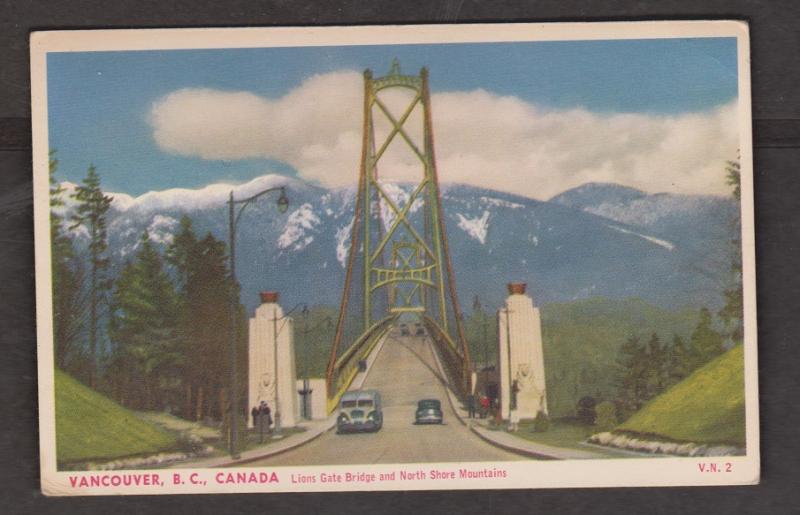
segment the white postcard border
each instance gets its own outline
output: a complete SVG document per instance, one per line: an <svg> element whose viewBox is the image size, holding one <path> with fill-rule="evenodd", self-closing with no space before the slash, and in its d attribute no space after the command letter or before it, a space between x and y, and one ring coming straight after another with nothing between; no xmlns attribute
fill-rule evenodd
<svg viewBox="0 0 800 515"><path fill-rule="evenodd" d="M413 25L253 28L87 30L34 32L31 36L31 87L32 93L34 210L41 487L46 495L168 494L380 490L429 490L549 488L632 486L695 486L755 484L759 481L759 439L752 143L749 32L746 23L739 21L651 21L643 22L470 24L466 25ZM172 469L89 472L56 471L53 328L48 181L47 53L57 52L365 45L375 44L456 43L676 38L690 37L736 37L738 42L738 109L741 174L741 214L745 340L746 456L718 458L659 457L626 459L418 464L210 469ZM455 472L456 480L416 480L291 483L292 475L353 474L378 474L418 469ZM101 482L125 481L124 476L139 475L140 483L145 475L157 475L162 484L133 486L72 486L95 476ZM460 469L479 470L492 468L505 470L506 478L459 479ZM256 473L256 482L218 484L217 474ZM717 463L721 471L717 473L700 472L699 464ZM260 472L268 472L270 480L262 484ZM174 484L174 474L179 474L183 484ZM274 471L279 482L270 481ZM206 484L191 484L193 478Z"/></svg>

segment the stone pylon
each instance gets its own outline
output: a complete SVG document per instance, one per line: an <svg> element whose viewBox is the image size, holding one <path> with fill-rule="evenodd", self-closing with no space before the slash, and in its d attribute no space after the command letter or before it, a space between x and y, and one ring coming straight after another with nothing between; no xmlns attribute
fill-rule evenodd
<svg viewBox="0 0 800 515"><path fill-rule="evenodd" d="M286 317L278 301L278 292L261 292L261 305L256 309L254 317L249 320L248 368L249 372L248 403L248 427L253 427L253 421L249 414L250 410L264 401L268 404L274 421L284 427L292 427L296 425L299 417L299 407L297 401L293 319Z"/></svg>
<svg viewBox="0 0 800 515"><path fill-rule="evenodd" d="M510 295L506 300L504 307L498 310L498 335L500 386L500 401L501 415L503 419L511 419L512 409L516 410L515 419L533 419L539 411L547 413L543 352L542 345L540 312L534 305L531 297L525 294L526 283L510 283L508 287Z"/></svg>

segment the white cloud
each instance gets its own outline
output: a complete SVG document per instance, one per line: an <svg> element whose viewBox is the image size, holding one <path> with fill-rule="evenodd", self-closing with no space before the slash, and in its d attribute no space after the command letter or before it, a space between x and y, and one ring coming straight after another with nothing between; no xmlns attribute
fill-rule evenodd
<svg viewBox="0 0 800 515"><path fill-rule="evenodd" d="M482 90L433 94L432 109L439 181L471 184L543 199L589 181L618 183L653 192L730 194L725 181L724 162L737 156L738 132L735 102L706 112L677 115L599 114L582 109L546 110L512 96L501 96ZM207 159L230 160L261 157L276 159L290 164L305 178L332 187L356 182L360 160L363 86L360 73L338 72L312 77L280 99L270 99L250 93L200 89L180 89L153 103L150 118L157 144L168 152ZM381 177L409 179L420 173L416 158L398 137L380 163ZM408 120L415 128L411 138L419 142L421 118L416 111ZM376 132L387 134L390 128L376 110ZM386 104L402 105L398 98L386 96ZM398 118L402 109L392 110Z"/></svg>

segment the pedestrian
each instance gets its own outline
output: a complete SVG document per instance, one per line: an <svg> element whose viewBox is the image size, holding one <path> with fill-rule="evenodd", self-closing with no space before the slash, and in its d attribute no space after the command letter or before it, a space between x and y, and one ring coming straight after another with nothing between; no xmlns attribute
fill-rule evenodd
<svg viewBox="0 0 800 515"><path fill-rule="evenodd" d="M271 432L271 427L273 422L271 415L271 410L266 402L263 402L261 409L265 419L265 423L267 430Z"/></svg>
<svg viewBox="0 0 800 515"><path fill-rule="evenodd" d="M476 408L476 401L475 394L471 393L468 396L467 402L468 406L468 418L475 418Z"/></svg>
<svg viewBox="0 0 800 515"><path fill-rule="evenodd" d="M489 412L490 402L488 397L484 395L482 395L480 399L481 410L480 417L485 419Z"/></svg>
<svg viewBox="0 0 800 515"><path fill-rule="evenodd" d="M516 407L510 410L509 417L509 429L508 427L509 432L514 432L518 431L519 427L520 414L518 409Z"/></svg>
<svg viewBox="0 0 800 515"><path fill-rule="evenodd" d="M260 411L258 406L254 406L251 411L252 420L252 424L254 428L257 428L258 422L258 416L260 412Z"/></svg>

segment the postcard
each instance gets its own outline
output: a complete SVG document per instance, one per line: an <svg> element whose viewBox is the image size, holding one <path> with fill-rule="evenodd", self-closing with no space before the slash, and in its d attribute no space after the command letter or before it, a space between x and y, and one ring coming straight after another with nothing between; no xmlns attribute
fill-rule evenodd
<svg viewBox="0 0 800 515"><path fill-rule="evenodd" d="M168 494L757 484L759 457L752 155L748 27L739 21L47 31L32 33L31 44L41 486L46 495Z"/></svg>

